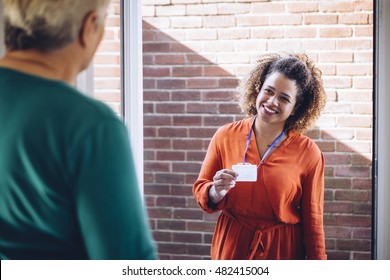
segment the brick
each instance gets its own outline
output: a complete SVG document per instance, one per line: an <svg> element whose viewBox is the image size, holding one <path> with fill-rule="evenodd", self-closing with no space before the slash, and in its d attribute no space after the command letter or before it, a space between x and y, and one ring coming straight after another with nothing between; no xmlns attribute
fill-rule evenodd
<svg viewBox="0 0 390 280"><path fill-rule="evenodd" d="M193 41L191 42L170 42L170 52L173 53L189 53L191 54L195 52L200 52L203 50L202 43L203 42Z"/></svg>
<svg viewBox="0 0 390 280"><path fill-rule="evenodd" d="M372 213L372 207L371 203L356 203L354 206L354 213L359 214L364 214L371 215Z"/></svg>
<svg viewBox="0 0 390 280"><path fill-rule="evenodd" d="M362 227L370 227L371 225L371 217L366 215L358 215L354 214L356 215L337 215L335 218L335 225L342 226Z"/></svg>
<svg viewBox="0 0 390 280"><path fill-rule="evenodd" d="M332 178L327 177L326 179L325 177L325 185L326 189L331 189L329 188L336 189L351 189L352 185L352 182L350 178L340 178L330 177Z"/></svg>
<svg viewBox="0 0 390 280"><path fill-rule="evenodd" d="M226 52L233 51L234 49L234 44L232 40L219 40L217 41L216 41L211 44L208 42L204 42L203 44L203 48L205 52ZM216 66L212 65L214 66L212 67L218 67Z"/></svg>
<svg viewBox="0 0 390 280"><path fill-rule="evenodd" d="M187 151L186 154L186 160L189 161L203 161L206 153L203 151ZM191 181L194 182L195 182L195 180ZM211 139L211 135L209 138Z"/></svg>
<svg viewBox="0 0 390 280"><path fill-rule="evenodd" d="M204 29L188 29L186 33L187 33L187 39L190 40L216 40L217 38L217 31L216 29L208 28L207 29L203 28Z"/></svg>
<svg viewBox="0 0 390 280"><path fill-rule="evenodd" d="M173 241L179 243L202 243L202 235L201 233L197 233L179 232L173 232Z"/></svg>
<svg viewBox="0 0 390 280"><path fill-rule="evenodd" d="M154 67L148 66L144 66L143 69L143 76L146 77L167 77L171 76L170 73L170 69L167 67L159 67L161 66Z"/></svg>
<svg viewBox="0 0 390 280"><path fill-rule="evenodd" d="M188 254L191 255L205 255L210 254L210 245L193 245L189 245L188 248Z"/></svg>
<svg viewBox="0 0 390 280"><path fill-rule="evenodd" d="M232 27L234 28L229 28L219 29L217 35L218 35L218 39L225 40L229 40L246 39L250 38L250 30L245 29L241 28L236 28Z"/></svg>
<svg viewBox="0 0 390 280"><path fill-rule="evenodd" d="M143 0L142 3L142 5L168 5L170 4L171 0Z"/></svg>
<svg viewBox="0 0 390 280"><path fill-rule="evenodd" d="M177 103L172 103L168 104L156 104L156 113L166 114L173 113L185 113L185 104Z"/></svg>
<svg viewBox="0 0 390 280"><path fill-rule="evenodd" d="M354 55L354 61L360 63L358 62L365 63L373 63L373 52L371 51L361 51L359 52L355 52Z"/></svg>
<svg viewBox="0 0 390 280"><path fill-rule="evenodd" d="M318 61L321 62L353 62L354 56L353 52L324 52L318 54Z"/></svg>
<svg viewBox="0 0 390 280"><path fill-rule="evenodd" d="M368 24L368 14L366 13L347 13L343 14L340 14L338 18L339 18L339 23L342 24L354 24L352 25L361 24Z"/></svg>
<svg viewBox="0 0 390 280"><path fill-rule="evenodd" d="M180 219L193 220L197 220L201 219L203 215L202 212L197 209L196 210L180 209L175 209L173 215L174 219Z"/></svg>
<svg viewBox="0 0 390 280"><path fill-rule="evenodd" d="M170 95L169 91L163 91L145 90L144 88L144 93L143 98L144 96L144 102L147 101L155 101L157 102L162 101L166 101L170 99Z"/></svg>
<svg viewBox="0 0 390 280"><path fill-rule="evenodd" d="M267 43L267 51L273 51L276 49L280 51L291 51L293 52L302 49L300 41L295 39L276 39L272 40L269 40Z"/></svg>
<svg viewBox="0 0 390 280"><path fill-rule="evenodd" d="M145 42L147 43L143 43L143 53L168 53L170 50L170 43L166 42L164 43L158 42L160 43L149 42Z"/></svg>
<svg viewBox="0 0 390 280"><path fill-rule="evenodd" d="M372 115L373 113L373 104L371 103L363 103L365 104L360 103L358 104L353 104L352 107L352 112L355 114L365 114Z"/></svg>
<svg viewBox="0 0 390 280"><path fill-rule="evenodd" d="M326 140L342 139L343 140L352 140L354 137L354 130L350 129L346 129L344 128L342 129L321 129L321 139Z"/></svg>
<svg viewBox="0 0 390 280"><path fill-rule="evenodd" d="M325 110L323 110L327 113L332 113L332 114L336 113L343 114L351 114L352 112L352 106L351 104L335 102L328 102L325 107Z"/></svg>
<svg viewBox="0 0 390 280"><path fill-rule="evenodd" d="M362 190L362 189L367 190L371 190L372 188L372 179L370 178L354 178L352 181L352 183L353 189L357 189Z"/></svg>
<svg viewBox="0 0 390 280"><path fill-rule="evenodd" d="M270 16L269 19L269 25L273 26L278 25L283 25L287 26L296 25L301 25L302 23L302 15L300 14L290 14L288 15L283 17L277 16Z"/></svg>
<svg viewBox="0 0 390 280"><path fill-rule="evenodd" d="M320 50L331 51L336 49L336 40L325 38L327 39L314 38L316 39L306 39L302 41L302 49L305 50Z"/></svg>
<svg viewBox="0 0 390 280"><path fill-rule="evenodd" d="M203 64L201 65L208 64L212 64L216 63L216 54L201 55L195 54L188 54L184 57L186 57L186 61L190 64Z"/></svg>
<svg viewBox="0 0 390 280"><path fill-rule="evenodd" d="M348 116L343 117L339 117L338 119L338 123L340 127L372 127L372 117L370 116Z"/></svg>
<svg viewBox="0 0 390 280"><path fill-rule="evenodd" d="M353 77L353 87L357 89L372 89L373 85L373 77L371 76L369 77Z"/></svg>
<svg viewBox="0 0 390 280"><path fill-rule="evenodd" d="M258 39L260 40L245 40L235 41L234 44L234 50L236 51L255 52L264 51L266 48L267 44L264 40ZM246 69L244 72L244 73L248 73L250 69ZM236 75L240 75L240 71L236 71Z"/></svg>
<svg viewBox="0 0 390 280"><path fill-rule="evenodd" d="M202 163L186 162L182 162L178 163L173 163L172 166L172 170L173 170L177 173L191 173L198 174L200 170L201 164Z"/></svg>
<svg viewBox="0 0 390 280"><path fill-rule="evenodd" d="M172 92L172 101L199 101L201 98L201 94L200 92L195 90L190 90L192 91L176 91Z"/></svg>
<svg viewBox="0 0 390 280"><path fill-rule="evenodd" d="M222 3L218 5L218 14L222 15L227 14L232 14L236 16L236 15L241 14L247 14L249 13L251 8L251 4L247 3Z"/></svg>
<svg viewBox="0 0 390 280"><path fill-rule="evenodd" d="M217 79L207 78L209 79L203 78L192 78L187 81L187 88L190 89L204 89L217 88L218 86L218 81ZM184 88L184 87L185 86L181 87Z"/></svg>
<svg viewBox="0 0 390 280"><path fill-rule="evenodd" d="M366 178L370 176L370 169L366 167L362 166L350 166L352 167L344 166L337 166L335 170L336 170L336 176L341 177L359 177Z"/></svg>
<svg viewBox="0 0 390 280"><path fill-rule="evenodd" d="M158 137L167 138L184 138L188 136L188 132L187 129L183 128L167 127L161 127L163 128L158 128Z"/></svg>
<svg viewBox="0 0 390 280"><path fill-rule="evenodd" d="M194 5L186 5L186 14L189 15L217 15L218 13L218 5L216 4L198 4Z"/></svg>
<svg viewBox="0 0 390 280"><path fill-rule="evenodd" d="M370 246L370 241L368 240L364 240L348 239L344 239L346 240L341 239L336 241L336 248L340 250L360 251L369 251L371 247Z"/></svg>
<svg viewBox="0 0 390 280"><path fill-rule="evenodd" d="M352 159L351 155L347 154L342 154L328 153L324 153L325 161L327 165L347 165L351 164Z"/></svg>
<svg viewBox="0 0 390 280"><path fill-rule="evenodd" d="M222 114L239 114L241 111L240 106L239 108L238 104L219 104L218 108L220 109L218 111Z"/></svg>
<svg viewBox="0 0 390 280"><path fill-rule="evenodd" d="M306 25L311 25L315 24L328 25L337 24L338 20L338 15L336 14L321 14L317 13L317 14L310 13L308 14L304 14L303 17L303 23Z"/></svg>
<svg viewBox="0 0 390 280"><path fill-rule="evenodd" d="M162 89L182 89L186 88L186 80L182 79L165 79L161 80L157 80L157 88Z"/></svg>
<svg viewBox="0 0 390 280"><path fill-rule="evenodd" d="M322 12L351 12L354 10L354 6L352 5L350 1L321 1L319 5L319 11Z"/></svg>
<svg viewBox="0 0 390 280"><path fill-rule="evenodd" d="M353 154L352 157L352 164L355 165L371 165L372 163L372 154L370 153L368 154Z"/></svg>
<svg viewBox="0 0 390 280"><path fill-rule="evenodd" d="M356 50L354 51L361 50L371 50L373 46L373 41L370 39L363 39L359 38L361 39L341 39L337 41L337 49L340 50Z"/></svg>
<svg viewBox="0 0 390 280"><path fill-rule="evenodd" d="M149 184L145 184L144 193L147 195L169 195L170 193L170 186L168 185L161 184L147 183ZM151 168L149 166L145 166L145 171L147 172L154 171L152 172L158 171Z"/></svg>
<svg viewBox="0 0 390 280"><path fill-rule="evenodd" d="M207 91L202 93L202 100L207 101L229 101L233 99L233 92L231 91L226 90L222 91L218 90L219 91Z"/></svg>
<svg viewBox="0 0 390 280"><path fill-rule="evenodd" d="M200 126L202 121L201 117L197 116L173 116L173 125L176 126Z"/></svg>
<svg viewBox="0 0 390 280"><path fill-rule="evenodd" d="M172 232L167 231L163 231L153 230L152 233L154 240L158 242L160 241L165 242L171 242L172 240Z"/></svg>
<svg viewBox="0 0 390 280"><path fill-rule="evenodd" d="M215 227L215 222L197 221L189 221L187 224L187 230L195 232L213 232ZM201 211L200 209L199 211Z"/></svg>
<svg viewBox="0 0 390 280"><path fill-rule="evenodd" d="M351 27L343 27L345 28L339 27L333 27L331 28L320 28L319 30L319 34L320 38L334 38L351 37L353 33L353 31Z"/></svg>
<svg viewBox="0 0 390 280"><path fill-rule="evenodd" d="M151 218L155 218L160 219L160 218L164 219L168 219L172 218L172 209L166 208L148 208L148 217Z"/></svg>
<svg viewBox="0 0 390 280"><path fill-rule="evenodd" d="M221 77L231 76L233 71L233 69L230 69L230 72L229 72L222 68L218 66L203 66L203 75L206 76L217 76Z"/></svg>
<svg viewBox="0 0 390 280"><path fill-rule="evenodd" d="M236 26L240 27L253 26L267 26L269 23L269 17L265 15L254 15L246 14L244 15L237 15L236 18Z"/></svg>
<svg viewBox="0 0 390 280"><path fill-rule="evenodd" d="M221 126L225 124L233 122L233 118L229 116L205 116L203 122L204 122L204 126Z"/></svg>
<svg viewBox="0 0 390 280"><path fill-rule="evenodd" d="M210 113L210 114L219 112L218 111L218 105L214 103L191 103L187 104L187 112L190 113Z"/></svg>
<svg viewBox="0 0 390 280"><path fill-rule="evenodd" d="M171 27L174 28L198 28L202 27L203 24L202 17L198 16L185 16L181 17L172 17L171 20Z"/></svg>
<svg viewBox="0 0 390 280"><path fill-rule="evenodd" d="M251 31L251 38L254 39L266 39L283 38L284 32L283 34L283 29L279 28L269 27L259 27L261 28L256 28Z"/></svg>
<svg viewBox="0 0 390 280"><path fill-rule="evenodd" d="M352 238L357 239L371 239L371 229L369 228L354 228L352 231Z"/></svg>
<svg viewBox="0 0 390 280"><path fill-rule="evenodd" d="M372 128L360 128L355 131L356 136L356 140L372 140L373 138L373 132Z"/></svg>
<svg viewBox="0 0 390 280"><path fill-rule="evenodd" d="M264 13L269 14L280 13L284 13L285 11L285 4L283 3L278 3L272 2L274 3L253 3L251 7L251 13L254 14L260 14Z"/></svg>
<svg viewBox="0 0 390 280"><path fill-rule="evenodd" d="M316 122L315 125L319 127L336 127L336 117L334 116L327 115L323 114Z"/></svg>
<svg viewBox="0 0 390 280"><path fill-rule="evenodd" d="M186 56L182 54L181 55L177 54L166 54L162 55L155 55L155 62L156 64L167 65L171 65L178 64L180 65L185 63L186 62L185 57L186 59Z"/></svg>
<svg viewBox="0 0 390 280"><path fill-rule="evenodd" d="M373 95L372 91L362 90L356 90L356 89L352 91L350 90L338 89L337 93L337 97L339 101L344 102L371 102L372 100Z"/></svg>
<svg viewBox="0 0 390 280"><path fill-rule="evenodd" d="M363 75L361 76L368 75L372 75L373 70L373 66L370 64L359 64L355 63L353 64L343 64L337 65L337 74L340 75L350 75L356 76Z"/></svg>
<svg viewBox="0 0 390 280"><path fill-rule="evenodd" d="M201 140L195 139L175 139L171 142L173 142L173 147L174 149L183 150L201 150L203 144Z"/></svg>
<svg viewBox="0 0 390 280"><path fill-rule="evenodd" d="M147 149L169 149L171 148L171 144L170 140L160 139L144 139L144 148Z"/></svg>
<svg viewBox="0 0 390 280"><path fill-rule="evenodd" d="M214 16L207 16L203 17L203 26L206 28L222 28L231 27L235 26L235 18L234 16L216 15Z"/></svg>
<svg viewBox="0 0 390 280"><path fill-rule="evenodd" d="M177 77L188 77L201 76L202 74L202 67L198 66L174 66L176 67L172 67L172 76Z"/></svg>
<svg viewBox="0 0 390 280"><path fill-rule="evenodd" d="M184 161L185 159L185 153L182 151L157 151L156 156L156 160L161 161Z"/></svg>
<svg viewBox="0 0 390 280"><path fill-rule="evenodd" d="M326 87L340 89L351 88L352 86L352 78L350 77L338 77L335 76L331 77L323 77L324 86Z"/></svg>
<svg viewBox="0 0 390 280"><path fill-rule="evenodd" d="M352 141L350 142L344 141L340 141L336 143L336 151L341 152L355 152L366 153L370 153L372 149L371 148L371 143L367 142L356 142Z"/></svg>
<svg viewBox="0 0 390 280"><path fill-rule="evenodd" d="M322 152L331 152L335 151L335 143L332 141L320 141L318 142L317 143L317 144L319 148Z"/></svg>
<svg viewBox="0 0 390 280"><path fill-rule="evenodd" d="M164 6L156 6L155 9L156 16L160 17L165 16L184 16L186 13L186 6L184 5L168 5Z"/></svg>
<svg viewBox="0 0 390 280"><path fill-rule="evenodd" d="M147 126L157 126L161 125L168 126L172 125L172 119L170 116L158 115L150 115L152 116L147 115L145 116L144 117L144 125Z"/></svg>
<svg viewBox="0 0 390 280"><path fill-rule="evenodd" d="M151 170L155 172L169 172L171 171L170 166L170 164L165 162L154 162L145 161L144 164L145 170Z"/></svg>
<svg viewBox="0 0 390 280"><path fill-rule="evenodd" d="M286 11L290 13L311 13L318 12L319 8L319 7L318 3L314 2L310 2L294 1L286 1Z"/></svg>
<svg viewBox="0 0 390 280"><path fill-rule="evenodd" d="M354 10L357 11L373 11L373 5L374 5L372 1L354 1Z"/></svg>
<svg viewBox="0 0 390 280"><path fill-rule="evenodd" d="M192 200L192 184L196 181L194 180L193 180L191 185L172 185L171 188L171 195L174 196L184 196L191 197ZM188 174L186 174L186 178L185 180L187 184L188 179L187 181ZM197 208L192 208L195 209L198 211L198 206L197 204ZM190 209L189 207L188 209Z"/></svg>
<svg viewBox="0 0 390 280"><path fill-rule="evenodd" d="M370 192L364 190L360 191L354 190L336 190L335 193L335 199L338 201L347 201L362 202L366 202L371 201L371 197ZM356 174L352 174L353 177L354 176Z"/></svg>
<svg viewBox="0 0 390 280"><path fill-rule="evenodd" d="M353 209L354 209L353 203L349 202L326 202L324 206L324 211L327 213L353 213Z"/></svg>
<svg viewBox="0 0 390 280"><path fill-rule="evenodd" d="M184 182L184 175L182 174L163 173L162 173L157 173L155 176L157 182L169 184L183 184ZM170 205L168 201L166 206L172 206L174 205ZM179 204L181 205L176 205L179 206L183 207L186 205ZM183 203L185 202L184 200ZM161 204L160 206L162 206Z"/></svg>
<svg viewBox="0 0 390 280"><path fill-rule="evenodd" d="M371 37L372 39L374 31L372 26L357 26L355 27L354 28L354 33L356 37Z"/></svg>
<svg viewBox="0 0 390 280"><path fill-rule="evenodd" d="M352 236L352 229L348 227L340 227L326 226L324 227L325 235L328 238L345 238L343 239L351 238Z"/></svg>

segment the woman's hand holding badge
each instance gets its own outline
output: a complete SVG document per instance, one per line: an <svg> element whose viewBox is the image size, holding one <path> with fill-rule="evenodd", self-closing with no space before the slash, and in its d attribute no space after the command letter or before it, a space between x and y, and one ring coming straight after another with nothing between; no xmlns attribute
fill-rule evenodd
<svg viewBox="0 0 390 280"><path fill-rule="evenodd" d="M234 187L236 183L236 179L238 175L238 173L232 170L227 169L224 169L217 171L214 177L213 178L214 183L212 187L210 188L209 192L209 196L213 203L217 203L221 201L224 197L226 195L227 191Z"/></svg>

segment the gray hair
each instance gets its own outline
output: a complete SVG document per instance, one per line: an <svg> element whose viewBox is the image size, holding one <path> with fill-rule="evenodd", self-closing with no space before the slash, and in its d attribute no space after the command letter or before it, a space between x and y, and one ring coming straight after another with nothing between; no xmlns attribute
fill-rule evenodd
<svg viewBox="0 0 390 280"><path fill-rule="evenodd" d="M5 43L8 50L19 50L36 49L42 51L50 51L59 49L74 41L77 37L87 14L92 11L97 11L99 18L99 25L103 22L105 16L105 12L110 0L2 0L3 4Z"/></svg>

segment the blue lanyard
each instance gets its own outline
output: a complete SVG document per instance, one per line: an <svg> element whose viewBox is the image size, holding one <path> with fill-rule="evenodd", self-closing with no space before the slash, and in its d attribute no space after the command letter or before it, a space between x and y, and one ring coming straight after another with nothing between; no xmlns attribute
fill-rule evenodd
<svg viewBox="0 0 390 280"><path fill-rule="evenodd" d="M268 155L277 144L285 133L285 129L283 129L283 130L280 134L274 141L263 156L262 160L260 161L263 163L265 159L266 159ZM246 161L246 156L250 141L252 133L253 133L253 128L256 118L256 116L255 116L249 133L247 138L246 145L243 162L245 165Z"/></svg>

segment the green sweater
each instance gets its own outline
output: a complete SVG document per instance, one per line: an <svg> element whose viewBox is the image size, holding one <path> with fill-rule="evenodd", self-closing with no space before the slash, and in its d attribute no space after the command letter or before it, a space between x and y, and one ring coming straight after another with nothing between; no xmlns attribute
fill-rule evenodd
<svg viewBox="0 0 390 280"><path fill-rule="evenodd" d="M47 79L0 67L0 259L156 259L156 254L154 245L139 192L127 131L121 120L105 105L81 94L75 89L63 82Z"/></svg>

